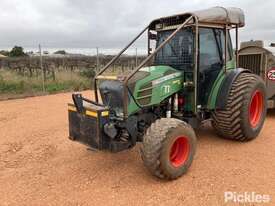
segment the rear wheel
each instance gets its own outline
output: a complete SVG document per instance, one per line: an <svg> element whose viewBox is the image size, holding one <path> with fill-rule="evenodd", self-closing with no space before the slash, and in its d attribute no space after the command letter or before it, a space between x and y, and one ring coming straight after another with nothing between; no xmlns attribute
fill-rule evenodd
<svg viewBox="0 0 275 206"><path fill-rule="evenodd" d="M258 76L254 74L248 73L242 73L233 83L231 90L228 97L226 106L225 110L217 110L212 113L212 125L216 130L218 134L226 138L236 140L245 141L253 139L257 137L259 133L262 128L266 115L267 106L266 99L266 92L265 85L262 79Z"/></svg>
<svg viewBox="0 0 275 206"><path fill-rule="evenodd" d="M177 119L169 118L165 118L158 120L154 123L148 129L144 137L141 152L142 157L144 164L149 171L154 175L160 178L165 179L175 179L186 173L192 162L195 153L196 143L196 137L194 132L191 126L184 122Z"/></svg>

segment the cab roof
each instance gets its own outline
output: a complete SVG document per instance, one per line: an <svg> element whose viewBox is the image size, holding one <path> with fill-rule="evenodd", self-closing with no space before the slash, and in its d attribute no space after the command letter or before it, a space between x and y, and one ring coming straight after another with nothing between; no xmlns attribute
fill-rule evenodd
<svg viewBox="0 0 275 206"><path fill-rule="evenodd" d="M186 19L192 15L197 17L199 23L215 24L228 25L234 25L240 27L244 27L245 25L245 19L244 12L239 8L231 7L227 8L221 7L213 7L208 9L191 12L179 14L176 15L159 18L152 21L149 26L150 29L154 30L158 24L165 24L165 26L179 25L183 23Z"/></svg>

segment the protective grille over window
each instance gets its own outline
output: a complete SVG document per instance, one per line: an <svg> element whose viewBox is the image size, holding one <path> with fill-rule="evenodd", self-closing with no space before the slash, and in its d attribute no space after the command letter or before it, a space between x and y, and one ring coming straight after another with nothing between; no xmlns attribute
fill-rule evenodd
<svg viewBox="0 0 275 206"><path fill-rule="evenodd" d="M170 40L157 54L155 60L155 65L168 65L176 69L185 70L191 70L192 68L193 56L193 34L191 29L184 29L176 34L175 37ZM158 32L157 37L157 47L169 37L173 31L169 30L170 31L162 31Z"/></svg>
<svg viewBox="0 0 275 206"><path fill-rule="evenodd" d="M169 18L163 19L162 22L165 26L169 26L178 25L182 24L186 19L182 17L181 18L179 17L171 17Z"/></svg>

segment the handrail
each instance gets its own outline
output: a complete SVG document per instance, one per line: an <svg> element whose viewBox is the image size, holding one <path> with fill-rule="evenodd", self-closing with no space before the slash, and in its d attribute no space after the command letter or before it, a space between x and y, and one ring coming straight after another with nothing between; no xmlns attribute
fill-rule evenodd
<svg viewBox="0 0 275 206"><path fill-rule="evenodd" d="M94 82L95 99L96 102L98 102L98 98L97 85L97 77L99 76L106 70L121 56L135 41L148 29L149 25L141 31L127 46L123 49L106 65L99 71L95 77Z"/></svg>
<svg viewBox="0 0 275 206"><path fill-rule="evenodd" d="M194 97L193 95L194 101L194 113L197 113L197 105L198 85L198 70L199 48L199 27L198 23L199 21L197 16L194 16L195 26L195 46L194 59L193 61L195 62L193 72L193 81L195 86L194 89Z"/></svg>

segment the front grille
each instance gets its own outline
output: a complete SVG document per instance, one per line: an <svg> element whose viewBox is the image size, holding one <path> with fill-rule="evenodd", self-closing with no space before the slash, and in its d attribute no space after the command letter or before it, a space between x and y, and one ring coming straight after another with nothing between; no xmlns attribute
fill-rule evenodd
<svg viewBox="0 0 275 206"><path fill-rule="evenodd" d="M152 95L152 82L148 82L150 83L144 85L139 89L144 91L139 91L137 96L138 98L138 103L141 105L146 105L150 103L151 101L151 96L149 95Z"/></svg>
<svg viewBox="0 0 275 206"><path fill-rule="evenodd" d="M247 55L241 54L243 55L239 55L239 67L250 70L252 72L258 75L260 75L261 68L262 56L261 54L245 54Z"/></svg>

